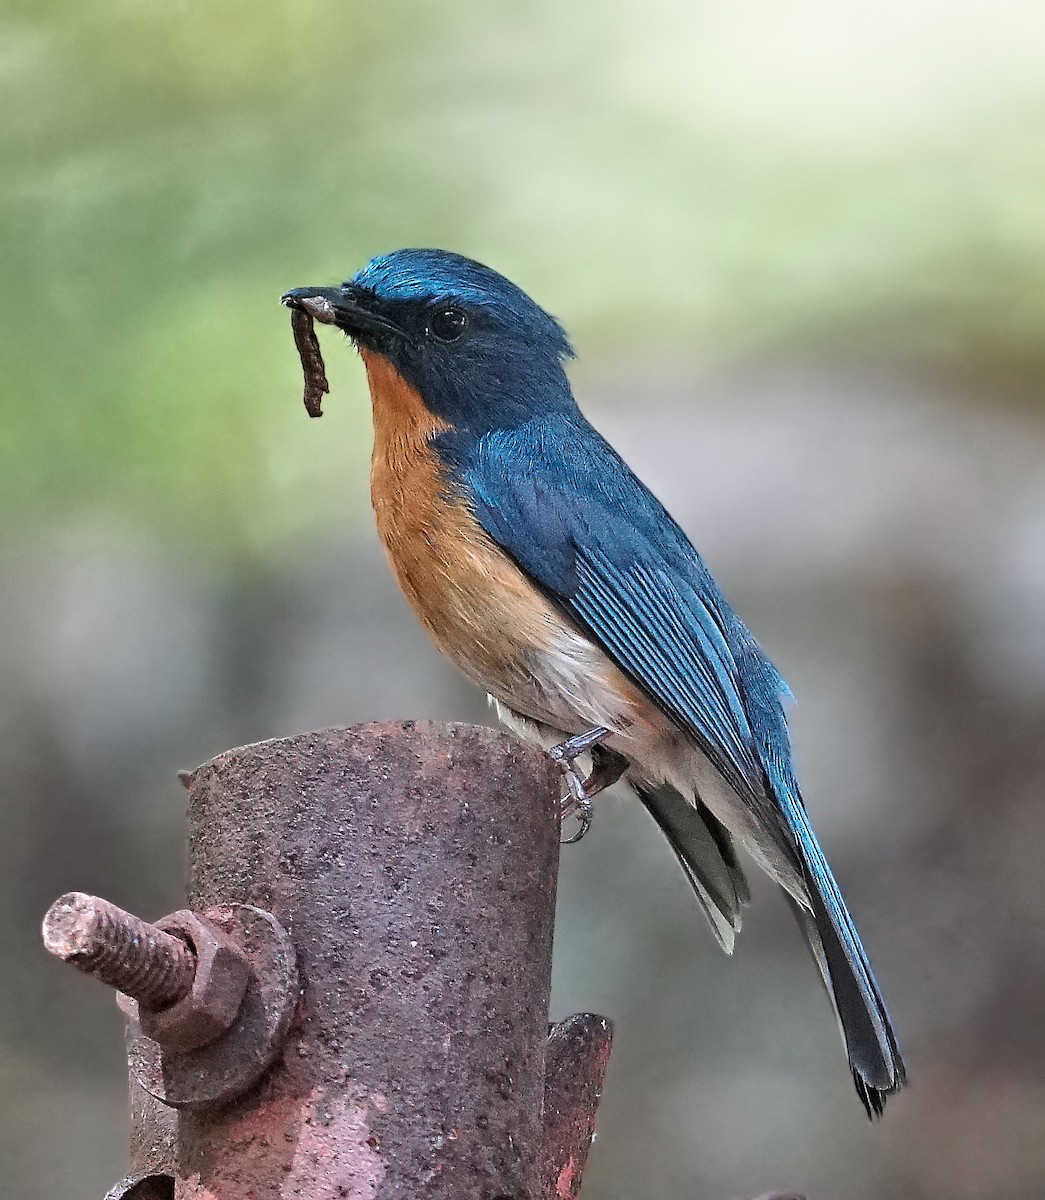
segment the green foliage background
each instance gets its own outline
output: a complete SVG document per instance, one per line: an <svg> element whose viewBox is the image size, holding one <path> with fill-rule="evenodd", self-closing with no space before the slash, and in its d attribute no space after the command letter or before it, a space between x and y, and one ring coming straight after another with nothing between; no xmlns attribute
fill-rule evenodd
<svg viewBox="0 0 1045 1200"><path fill-rule="evenodd" d="M363 4L340 0L206 5L140 0L7 3L1 19L0 321L4 338L0 502L8 526L72 503L129 510L177 538L277 546L325 511L343 441L300 437L296 370L277 296L285 285L342 278L373 253L405 243L446 244L497 263L569 321L586 361L686 355L708 362L774 353L884 355L927 371L1036 394L1045 373L1045 157L1040 139L1042 18L1017 5L886 4L839 11L827 3L716 5L658 0L564 7L554 3ZM351 422L354 446L366 435L357 373L331 352L337 387L331 422Z"/></svg>

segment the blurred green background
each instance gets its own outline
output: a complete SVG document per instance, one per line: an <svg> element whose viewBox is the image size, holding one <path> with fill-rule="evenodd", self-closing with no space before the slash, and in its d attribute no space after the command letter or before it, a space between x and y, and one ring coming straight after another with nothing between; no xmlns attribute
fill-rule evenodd
<svg viewBox="0 0 1045 1200"><path fill-rule="evenodd" d="M37 927L46 903L68 888L95 891L150 917L180 904L182 793L174 774L233 744L356 719L416 716L487 720L485 705L431 650L395 593L375 539L367 502L369 419L363 374L350 349L323 331L332 390L322 422L307 421L282 290L343 279L377 251L436 244L481 258L513 277L567 324L581 353L573 375L582 405L676 512L799 695L794 728L811 810L863 931L904 1040L913 1084L874 1128L862 1119L815 975L777 896L760 885L733 962L718 954L664 845L626 796L606 798L590 838L564 855L556 970L555 1015L586 1008L615 1017L619 1035L585 1196L741 1197L776 1188L805 1189L814 1200L1011 1200L1041 1196L1045 1169L1045 915L1041 861L1045 815L1045 12L1023 3L619 0L557 4L230 0L5 0L0 7L0 764L0 962L0 1193L25 1200L102 1196L125 1166L120 1021L104 990L45 959Z"/></svg>

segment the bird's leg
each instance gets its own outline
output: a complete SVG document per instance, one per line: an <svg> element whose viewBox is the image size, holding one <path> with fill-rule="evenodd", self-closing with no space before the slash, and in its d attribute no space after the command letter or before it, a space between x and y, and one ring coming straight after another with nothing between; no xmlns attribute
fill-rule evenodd
<svg viewBox="0 0 1045 1200"><path fill-rule="evenodd" d="M590 826L593 814L592 797L618 780L627 768L627 759L600 744L612 732L604 727L596 727L572 737L550 749L549 755L562 765L569 795L562 808L560 815L564 816L576 810L579 828L575 834L564 840L564 845L580 841ZM575 759L590 750L594 769L586 779L581 777L575 766Z"/></svg>
<svg viewBox="0 0 1045 1200"><path fill-rule="evenodd" d="M611 734L610 730L604 727L594 727L582 733L572 736L561 743L552 747L548 752L555 761L571 763L578 757L600 743Z"/></svg>

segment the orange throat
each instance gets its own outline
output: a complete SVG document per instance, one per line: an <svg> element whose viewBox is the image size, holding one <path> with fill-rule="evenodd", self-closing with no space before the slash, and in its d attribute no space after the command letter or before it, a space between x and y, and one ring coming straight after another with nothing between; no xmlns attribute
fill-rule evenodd
<svg viewBox="0 0 1045 1200"><path fill-rule="evenodd" d="M419 394L384 356L362 347L360 352L366 367L373 406L374 443L371 468L371 496L378 529L398 582L409 602L438 642L441 623L435 610L445 589L446 561L452 550L448 544L450 513L457 508L449 504L448 484L432 438L451 427L429 411Z"/></svg>
<svg viewBox="0 0 1045 1200"><path fill-rule="evenodd" d="M496 679L505 672L523 674L531 652L549 650L562 623L504 552L481 528L465 496L449 481L432 439L452 427L428 410L419 395L384 357L363 349L373 403L375 437L371 476L371 493L378 529L400 588L439 648L485 689L497 693Z"/></svg>
<svg viewBox="0 0 1045 1200"><path fill-rule="evenodd" d="M407 452L410 447L421 448L437 434L449 429L450 425L436 416L427 408L418 392L402 376L388 358L362 346L359 352L366 368L372 401L375 439L374 456Z"/></svg>

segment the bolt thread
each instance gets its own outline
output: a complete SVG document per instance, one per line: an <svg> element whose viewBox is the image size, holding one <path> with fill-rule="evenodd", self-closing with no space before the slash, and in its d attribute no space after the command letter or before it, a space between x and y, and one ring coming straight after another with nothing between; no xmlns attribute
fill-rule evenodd
<svg viewBox="0 0 1045 1200"><path fill-rule="evenodd" d="M192 949L182 940L102 899L81 893L68 893L54 902L43 919L43 937L45 946L52 954L136 1000L146 1009L163 1009L188 994L193 984L196 962Z"/></svg>

